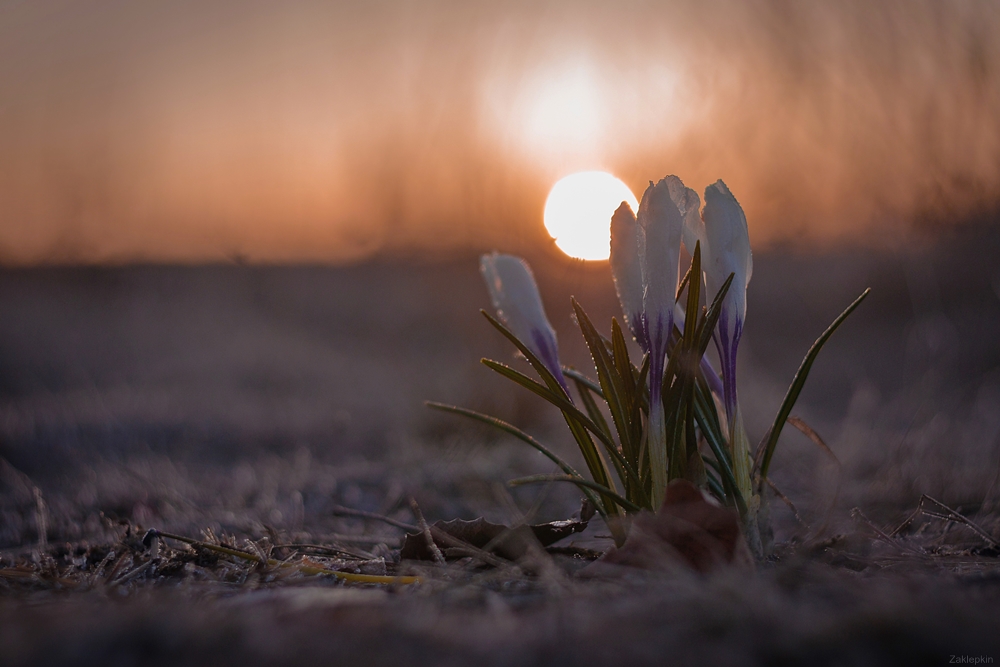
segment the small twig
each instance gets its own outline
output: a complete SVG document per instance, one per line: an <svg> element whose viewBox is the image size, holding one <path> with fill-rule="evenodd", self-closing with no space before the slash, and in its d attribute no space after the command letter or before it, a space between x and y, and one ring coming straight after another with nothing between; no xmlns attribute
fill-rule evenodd
<svg viewBox="0 0 1000 667"><path fill-rule="evenodd" d="M332 546L313 544L299 544L294 543L290 544L281 544L275 545L274 549L287 549L300 551L307 550L322 552L326 555L341 556L347 556L361 560L370 560L373 556L370 554L350 551L340 548Z"/></svg>
<svg viewBox="0 0 1000 667"><path fill-rule="evenodd" d="M89 582L91 586L96 584L99 575L116 556L115 550L110 550L98 565L93 571Z"/></svg>
<svg viewBox="0 0 1000 667"><path fill-rule="evenodd" d="M112 581L110 585L115 586L125 584L141 575L154 566L156 560L150 559L145 563L134 568L128 572L123 574Z"/></svg>
<svg viewBox="0 0 1000 667"><path fill-rule="evenodd" d="M889 534L890 537L895 537L900 534L902 530L906 529L922 512L922 500L913 511L894 529Z"/></svg>
<svg viewBox="0 0 1000 667"><path fill-rule="evenodd" d="M807 531L811 529L809 526L802 518L793 502L784 494L777 487L769 477L766 481L768 485L778 498L786 504L792 512L795 518Z"/></svg>
<svg viewBox="0 0 1000 667"><path fill-rule="evenodd" d="M431 530L417 504L414 498L411 497L409 503L414 516L418 520L419 530L423 535L429 549L435 561L439 564L443 565L447 562L434 540Z"/></svg>
<svg viewBox="0 0 1000 667"><path fill-rule="evenodd" d="M796 416L791 416L785 421L796 428L827 454L830 459L834 462L837 468L836 484L833 496L828 506L822 522L813 535L818 536L826 530L838 501L843 479L843 466L839 459L816 431L802 419Z"/></svg>
<svg viewBox="0 0 1000 667"><path fill-rule="evenodd" d="M982 529L964 516L923 493L916 507L889 535L894 537L910 526L917 517L921 515L946 521L950 524L957 522L968 526L992 546L996 547L997 542ZM933 504L944 509L944 512L925 508L925 502Z"/></svg>
<svg viewBox="0 0 1000 667"><path fill-rule="evenodd" d="M820 448L837 464L838 468L842 468L842 465L838 458L817 432L802 419L796 416L789 416L786 422L796 428Z"/></svg>
<svg viewBox="0 0 1000 667"><path fill-rule="evenodd" d="M377 513L335 505L331 513L338 516L348 516L376 520L401 529L408 532L416 532L420 529L416 526L399 521Z"/></svg>
<svg viewBox="0 0 1000 667"><path fill-rule="evenodd" d="M499 568L509 567L513 564L489 552L453 536L438 528L433 526L428 526L435 541L439 541L451 550L454 549L463 552L463 555L467 555L475 558L486 564Z"/></svg>
<svg viewBox="0 0 1000 667"><path fill-rule="evenodd" d="M257 556L258 563L262 569L267 568L269 561L269 553L266 553L264 549L258 544L252 540L246 538L246 542L250 547L249 551L250 551Z"/></svg>
<svg viewBox="0 0 1000 667"><path fill-rule="evenodd" d="M370 575L349 573L318 566L284 562L269 557L266 565L281 568L295 568L304 574L311 575L324 574L333 576L348 582L392 585L399 584L404 585L420 583L421 579L415 576L398 576ZM164 532L153 529L147 532L142 542L147 543L154 537L164 537L213 552L253 562L260 562L256 555L237 549L208 543L183 536Z"/></svg>
<svg viewBox="0 0 1000 667"><path fill-rule="evenodd" d="M104 584L107 585L117 578L127 559L131 563L135 559L127 552L125 552L116 560L107 574L104 579Z"/></svg>
<svg viewBox="0 0 1000 667"><path fill-rule="evenodd" d="M915 549L899 542L891 537L875 525L859 508L856 507L851 510L851 516L866 525L881 539L887 543L900 550L922 556L926 554L920 548Z"/></svg>
<svg viewBox="0 0 1000 667"><path fill-rule="evenodd" d="M962 524L968 527L991 546L995 548L1000 547L1000 543L979 526L963 515L937 500L925 494L922 494L918 508L926 515ZM922 507L925 500L940 509L940 513L926 510Z"/></svg>

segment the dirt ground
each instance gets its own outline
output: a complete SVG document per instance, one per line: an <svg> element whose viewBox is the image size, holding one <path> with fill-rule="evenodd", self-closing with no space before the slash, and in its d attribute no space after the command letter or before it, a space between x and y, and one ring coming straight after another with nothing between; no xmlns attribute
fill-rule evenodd
<svg viewBox="0 0 1000 667"><path fill-rule="evenodd" d="M868 285L873 294L823 351L795 413L818 431L837 457L836 462L791 428L781 439L772 478L796 509L772 499L778 548L774 560L754 571L726 570L706 576L680 570L655 573L621 569L587 576L580 571L610 541L601 522L518 565L489 568L472 557L445 565L398 562L403 529L379 519L343 515L346 507L414 525L411 497L428 520L484 518L509 525L569 518L580 501L572 488L506 487L512 477L552 470L546 460L514 441L422 406L427 399L466 405L513 421L572 459L574 446L545 405L490 374L478 358L512 359L512 353L477 313L489 304L472 256L435 264L384 260L348 268L212 266L0 270L0 611L0 664L468 664L501 665L568 664L990 664L1000 658L1000 508L1000 268L1000 235L989 220L900 251L847 249L819 254L780 248L756 254L740 372L740 391L751 439L762 437L804 352L835 315ZM569 296L575 294L597 323L618 312L608 271L541 255L531 258L567 364L588 370L582 342L569 317ZM351 584L301 568L303 554L316 569L422 576L419 585ZM959 521L921 516L897 535L883 537L917 507L926 493L982 528L985 536ZM141 540L151 528L239 549L259 559L234 558L166 538Z"/></svg>

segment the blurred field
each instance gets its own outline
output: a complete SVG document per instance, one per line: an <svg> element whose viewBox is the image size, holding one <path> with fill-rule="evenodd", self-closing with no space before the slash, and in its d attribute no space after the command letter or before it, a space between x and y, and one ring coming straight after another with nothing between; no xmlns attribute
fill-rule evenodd
<svg viewBox="0 0 1000 667"><path fill-rule="evenodd" d="M483 355L510 361L513 353L477 313L489 305L474 255L448 263L382 262L344 268L216 266L36 269L0 271L0 454L43 486L96 461L117 463L161 455L189 465L233 466L266 454L292 459L298 451L325 462L390 460L412 448L446 444L458 434L476 441L490 438L452 418L431 413L421 405L427 399L458 403L497 413L560 441L563 429L542 403L497 379L476 361ZM981 502L995 475L1000 409L1000 272L995 263L1000 234L986 226L975 226L915 249L895 252L849 248L821 255L778 249L756 255L739 381L752 438L761 438L807 346L852 298L869 285L873 295L825 348L796 411L818 430L845 464L859 501L907 504L923 491L965 503ZM569 318L569 295L579 298L596 322L607 322L618 310L608 269L540 255L531 259L558 334L564 363L590 369L579 332ZM786 476L791 484L818 463L805 440L789 434L780 449L782 461L803 462Z"/></svg>
<svg viewBox="0 0 1000 667"><path fill-rule="evenodd" d="M387 259L354 267L150 266L0 270L0 457L0 551L10 557L37 542L40 515L50 544L113 541L121 535L116 520L197 535L204 529L255 537L267 534L317 541L348 532L392 545L400 533L383 525L332 516L336 504L377 511L411 522L406 499L414 495L430 519L486 517L510 521L521 517L564 518L576 508L576 494L566 488L505 490L503 481L522 474L550 471L542 458L515 443L422 406L425 399L457 403L504 416L573 456L556 416L476 363L481 355L508 360L512 353L476 312L489 305L473 255L434 265ZM856 505L878 523L899 520L925 492L975 517L992 535L1000 535L1000 345L1000 232L987 220L903 251L851 248L816 255L780 248L756 254L739 384L752 440L762 437L804 352L838 312L868 285L873 294L824 349L795 412L825 437L843 469L789 428L776 456L775 482L796 503L808 530L777 500L774 511L779 540L813 538L833 505L824 535L864 533L848 514ZM608 270L540 255L530 258L559 337L564 363L589 369L580 337L569 319L569 295L576 295L597 323L619 314ZM905 594L891 582L848 586L849 612L816 611L833 631L851 633L852 614L878 607L908 642L940 607L969 609L965 594L936 575L931 594ZM132 631L153 633L152 644L203 633L188 622L161 627L143 611L129 619L89 598L45 612L82 647L108 647ZM759 619L718 630L759 648L751 634L809 606L810 590L822 597L843 584L834 574L808 569L803 588L784 589L779 570L754 584L775 601ZM457 622L446 599L431 597L428 606L409 598L404 608L361 622L370 641L429 612ZM623 616L638 615L730 585L693 581L644 592ZM534 660L552 648L565 607L543 595L534 613L554 624L551 636L533 634ZM968 619L940 632L969 632L973 644L991 633L989 621ZM249 633L262 618L238 612L220 632ZM72 619L107 612L107 626L93 637ZM45 642L45 633L17 635L26 663ZM436 650L423 620L411 638L427 658ZM496 637L508 642L531 623L516 614ZM972 535L959 529L935 536L940 544L970 544ZM978 604L997 605L996 586L975 588ZM468 603L495 620L487 593ZM673 640L653 628L649 646L671 647ZM699 636L713 626L689 619L686 632ZM173 596L162 603L183 617L186 602ZM456 664L478 651L450 645ZM7 601L1 611L11 624L21 614ZM303 655L334 649L306 642ZM601 526L583 538L600 544Z"/></svg>

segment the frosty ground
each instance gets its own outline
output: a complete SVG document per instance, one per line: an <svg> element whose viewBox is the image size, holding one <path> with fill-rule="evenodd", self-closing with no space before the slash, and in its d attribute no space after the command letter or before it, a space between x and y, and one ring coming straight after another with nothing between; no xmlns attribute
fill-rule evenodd
<svg viewBox="0 0 1000 667"><path fill-rule="evenodd" d="M506 480L552 468L534 452L479 427L424 409L424 399L461 404L505 417L573 457L573 444L543 403L496 378L477 361L482 355L510 362L512 352L477 313L488 305L473 256L435 263L388 259L348 268L215 266L36 269L0 271L0 567L28 574L0 577L0 662L7 664L180 662L299 664L309 661L430 664L688 663L711 664L947 664L952 656L999 658L1000 572L995 548L961 524L922 516L898 538L882 539L928 493L1000 538L1000 346L1000 272L994 267L1000 236L982 224L901 250L844 249L821 254L774 249L756 254L741 370L741 395L752 440L761 438L803 353L831 319L866 286L873 295L826 347L795 412L827 440L838 462L789 429L779 448L772 477L799 513L774 500L779 557L754 573L623 573L583 579L567 554L519 570L416 564L426 583L416 587L347 587L328 576L278 575L267 568L190 556L176 571L143 565L153 557L139 541L148 528L246 545L314 544L332 546L393 569L402 531L382 521L341 516L344 506L412 523L411 497L429 520L480 517L508 524L566 518L578 509L578 494L568 488L507 488ZM605 327L617 308L608 270L540 255L531 258L566 362L589 371L582 342L569 317L571 294ZM596 523L561 546L601 550L607 530ZM313 550L310 557L335 564L337 557ZM163 559L180 544L163 543Z"/></svg>

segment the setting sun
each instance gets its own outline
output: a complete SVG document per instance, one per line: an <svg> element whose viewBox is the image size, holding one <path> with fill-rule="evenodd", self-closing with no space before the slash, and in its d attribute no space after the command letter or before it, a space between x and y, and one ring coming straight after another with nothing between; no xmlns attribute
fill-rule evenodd
<svg viewBox="0 0 1000 667"><path fill-rule="evenodd" d="M607 260L610 254L610 221L613 214L623 201L628 203L634 212L638 209L638 201L626 184L609 173L600 171L589 171L572 174L561 179L552 188L548 196L544 211L544 225L558 247L569 256L585 260Z"/></svg>

